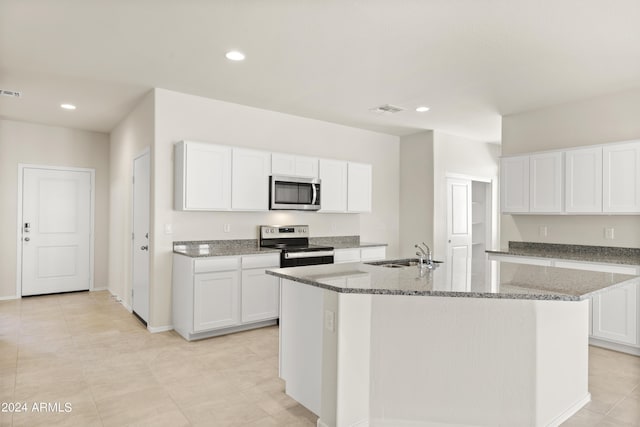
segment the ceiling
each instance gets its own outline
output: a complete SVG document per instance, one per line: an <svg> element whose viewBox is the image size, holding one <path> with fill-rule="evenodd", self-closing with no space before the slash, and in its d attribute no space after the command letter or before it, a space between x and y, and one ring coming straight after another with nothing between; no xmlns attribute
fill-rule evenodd
<svg viewBox="0 0 640 427"><path fill-rule="evenodd" d="M0 117L109 133L150 88L156 87L398 135L433 129L482 141L499 142L501 116L640 87L640 2L636 0L525 0L31 0L0 0L0 89L22 91L22 98L0 97ZM389 103L407 109L394 115L371 112L370 108ZM229 62L223 55L230 49L239 49L248 56L244 62ZM77 105L76 111L64 111L58 106L65 101ZM419 113L414 110L419 104L431 107L429 112Z"/></svg>

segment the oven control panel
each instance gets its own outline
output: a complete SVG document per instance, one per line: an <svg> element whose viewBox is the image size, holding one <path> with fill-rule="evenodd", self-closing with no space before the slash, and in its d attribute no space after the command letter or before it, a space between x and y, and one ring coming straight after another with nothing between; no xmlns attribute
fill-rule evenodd
<svg viewBox="0 0 640 427"><path fill-rule="evenodd" d="M260 235L261 239L288 238L293 238L308 237L309 231L309 225L289 225L285 226L271 225L261 225L260 228Z"/></svg>

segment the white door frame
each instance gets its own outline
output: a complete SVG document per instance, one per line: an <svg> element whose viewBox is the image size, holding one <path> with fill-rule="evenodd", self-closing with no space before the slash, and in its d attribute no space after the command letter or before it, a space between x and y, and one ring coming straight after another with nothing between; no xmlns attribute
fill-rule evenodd
<svg viewBox="0 0 640 427"><path fill-rule="evenodd" d="M150 177L149 186L149 204L150 202L149 211L149 227L151 230L151 201L152 171L151 152L150 147L147 147L137 154L131 161L132 182L131 201L131 233L132 237L131 242L131 249L130 260L131 264L130 275L130 279L131 289L128 290L130 296L132 295L134 280L133 258L135 249L133 236L134 218L135 194L133 190L133 183L135 168L135 160L147 154L148 154L150 159L149 172ZM150 322L152 308L151 301L151 283L149 283L149 310L147 322L147 326ZM151 233L149 229L149 270L152 264L151 261L152 248L151 243ZM133 297L131 297L131 303L126 306L129 312L133 314ZM150 269L147 275L150 277Z"/></svg>
<svg viewBox="0 0 640 427"><path fill-rule="evenodd" d="M94 257L95 235L94 229L95 227L95 169L91 168L83 168L30 164L18 163L18 184L16 242L17 242L16 251L17 256L16 269L16 298L22 299L22 242L23 186L23 175L24 169L30 169L28 168L74 172L89 172L91 177L90 202L90 211L91 215L90 224L90 268L89 291L94 291Z"/></svg>

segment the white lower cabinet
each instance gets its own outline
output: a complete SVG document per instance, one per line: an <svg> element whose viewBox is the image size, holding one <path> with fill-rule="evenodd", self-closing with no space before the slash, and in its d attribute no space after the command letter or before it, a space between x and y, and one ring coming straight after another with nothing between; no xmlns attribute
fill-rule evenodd
<svg viewBox="0 0 640 427"><path fill-rule="evenodd" d="M606 291L591 298L591 308L590 335L592 344L599 345L617 350L640 355L640 330L638 326L640 319L640 293L638 289L639 285L633 283ZM554 267L596 271L607 273L635 275L640 274L640 267L629 265L606 264L545 258L510 256L489 254L489 259L507 262L552 266Z"/></svg>
<svg viewBox="0 0 640 427"><path fill-rule="evenodd" d="M270 319L278 318L279 304L279 278L265 274L265 269L251 269L242 271L242 322L252 322Z"/></svg>
<svg viewBox="0 0 640 427"><path fill-rule="evenodd" d="M634 284L619 287L592 298L592 333L593 337L612 341L634 346L638 345L638 286Z"/></svg>
<svg viewBox="0 0 640 427"><path fill-rule="evenodd" d="M255 255L195 258L174 254L173 259L172 295L173 299L172 313L174 330L188 340L204 338L276 323L279 313L279 280L275 277L265 274L265 269L279 267L279 253Z"/></svg>
<svg viewBox="0 0 640 427"><path fill-rule="evenodd" d="M194 321L193 328L194 332L199 332L211 329L237 325L240 321L238 300L240 287L239 276L237 271L222 272L198 274L194 275L194 284L193 317Z"/></svg>

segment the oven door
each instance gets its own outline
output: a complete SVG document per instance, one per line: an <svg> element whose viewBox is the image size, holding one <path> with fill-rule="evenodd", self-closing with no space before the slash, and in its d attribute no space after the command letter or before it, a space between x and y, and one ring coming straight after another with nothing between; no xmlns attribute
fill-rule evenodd
<svg viewBox="0 0 640 427"><path fill-rule="evenodd" d="M301 251L291 252L283 251L281 255L281 268L289 267L302 266L325 264L332 264L334 261L334 250L327 250L325 251Z"/></svg>
<svg viewBox="0 0 640 427"><path fill-rule="evenodd" d="M313 178L285 177L278 176L270 176L270 209L275 210L320 210L320 180Z"/></svg>

